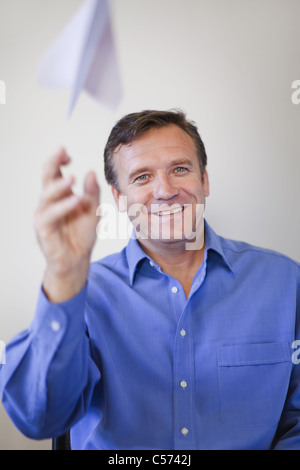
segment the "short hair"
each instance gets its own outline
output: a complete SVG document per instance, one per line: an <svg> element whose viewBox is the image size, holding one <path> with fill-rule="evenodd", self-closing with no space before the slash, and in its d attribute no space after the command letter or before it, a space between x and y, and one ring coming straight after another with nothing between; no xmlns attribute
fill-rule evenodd
<svg viewBox="0 0 300 470"><path fill-rule="evenodd" d="M121 118L114 126L108 138L104 151L104 167L105 177L108 184L113 185L119 190L117 174L113 159L114 154L120 146L130 144L148 131L154 128L162 128L173 124L179 127L193 139L197 154L202 176L207 163L207 157L204 144L198 132L197 127L193 121L187 119L183 111L177 109L168 111L148 110L128 114Z"/></svg>

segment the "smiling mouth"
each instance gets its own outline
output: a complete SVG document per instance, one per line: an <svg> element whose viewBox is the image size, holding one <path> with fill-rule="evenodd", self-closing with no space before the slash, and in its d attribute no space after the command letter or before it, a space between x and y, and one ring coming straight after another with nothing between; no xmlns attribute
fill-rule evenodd
<svg viewBox="0 0 300 470"><path fill-rule="evenodd" d="M169 216L178 213L183 212L184 208L185 207L178 207L174 209L164 210L162 210L157 212L153 212L152 214L160 217L165 216Z"/></svg>

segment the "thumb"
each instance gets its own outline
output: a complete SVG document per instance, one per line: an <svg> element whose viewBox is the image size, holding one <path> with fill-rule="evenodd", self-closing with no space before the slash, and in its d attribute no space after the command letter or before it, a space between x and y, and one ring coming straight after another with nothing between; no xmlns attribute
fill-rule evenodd
<svg viewBox="0 0 300 470"><path fill-rule="evenodd" d="M100 188L98 184L96 176L94 172L89 172L86 177L84 181L84 194L91 197L96 206L97 205L99 204L100 194Z"/></svg>

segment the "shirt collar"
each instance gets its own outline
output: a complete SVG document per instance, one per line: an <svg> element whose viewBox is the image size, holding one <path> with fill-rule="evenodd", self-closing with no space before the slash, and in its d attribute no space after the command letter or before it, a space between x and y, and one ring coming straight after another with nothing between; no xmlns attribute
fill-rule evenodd
<svg viewBox="0 0 300 470"><path fill-rule="evenodd" d="M146 258L150 260L149 256L145 253L140 245L137 240L135 236L134 230L133 229L131 236L131 237L126 247L126 253L129 270L129 274L130 284L132 286L134 278L135 273L139 262Z"/></svg>
<svg viewBox="0 0 300 470"><path fill-rule="evenodd" d="M234 273L234 271L227 257L224 252L223 246L224 242L224 239L215 233L211 227L209 225L206 220L204 221L205 225L205 251L206 253L210 250L214 251L220 255L225 265Z"/></svg>
<svg viewBox="0 0 300 470"><path fill-rule="evenodd" d="M150 257L146 254L138 242L133 231L130 239L126 247L126 253L129 270L129 274L130 284L132 286L136 270L138 265L143 259L147 259L150 261L152 261ZM209 250L214 251L220 255L225 265L233 272L234 271L225 254L223 249L222 242L223 238L217 235L209 225L206 220L204 220L205 246L205 259Z"/></svg>

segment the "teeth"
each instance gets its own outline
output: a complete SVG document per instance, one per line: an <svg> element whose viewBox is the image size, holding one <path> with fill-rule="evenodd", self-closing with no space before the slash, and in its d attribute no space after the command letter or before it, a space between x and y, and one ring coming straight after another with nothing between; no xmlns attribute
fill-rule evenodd
<svg viewBox="0 0 300 470"><path fill-rule="evenodd" d="M169 215L181 212L183 209L184 208L180 207L179 208L172 210L161 211L155 214L161 216Z"/></svg>

